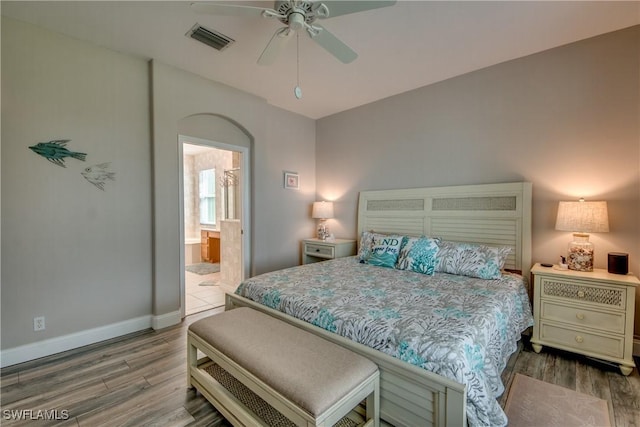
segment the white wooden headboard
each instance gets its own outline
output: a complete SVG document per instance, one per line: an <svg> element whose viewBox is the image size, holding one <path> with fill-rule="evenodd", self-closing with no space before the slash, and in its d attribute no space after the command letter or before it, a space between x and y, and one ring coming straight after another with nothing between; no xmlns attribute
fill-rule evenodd
<svg viewBox="0 0 640 427"><path fill-rule="evenodd" d="M531 252L532 184L527 182L491 184L370 191L360 191L358 215L358 238L364 230L384 233L395 233L405 235L423 235L442 238L443 240L484 244L490 246L508 246L513 249L505 264L506 269L520 270L525 278L529 279L529 272L532 265Z"/></svg>

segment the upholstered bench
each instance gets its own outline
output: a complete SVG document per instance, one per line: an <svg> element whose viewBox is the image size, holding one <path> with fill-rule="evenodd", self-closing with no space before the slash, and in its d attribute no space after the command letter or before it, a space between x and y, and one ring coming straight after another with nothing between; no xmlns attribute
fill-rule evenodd
<svg viewBox="0 0 640 427"><path fill-rule="evenodd" d="M187 340L188 385L200 391L233 425L270 425L331 426L339 422L343 426L347 417L353 417L353 410L366 399L365 425L379 425L379 374L377 366L371 361L336 344L250 308L238 308L199 320L190 325ZM198 349L206 356L197 360Z"/></svg>

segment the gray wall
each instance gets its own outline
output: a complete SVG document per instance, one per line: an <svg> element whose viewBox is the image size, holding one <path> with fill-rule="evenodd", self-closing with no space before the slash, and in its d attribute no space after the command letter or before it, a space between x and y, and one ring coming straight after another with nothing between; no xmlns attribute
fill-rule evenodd
<svg viewBox="0 0 640 427"><path fill-rule="evenodd" d="M252 147L253 272L257 273L298 264L300 257L300 239L313 235L314 223L307 211L315 199L315 121L268 105L264 100L171 67L111 51L2 16L2 233L1 304L3 366L6 349L13 355L24 349L46 348L59 350L70 344L108 338L110 333L169 323L180 319L179 263L178 133ZM86 162L68 158L66 169L52 164L26 148L38 142L61 138L70 139L69 148L88 153ZM104 192L91 185L79 174L86 166L111 161L117 180L106 184ZM282 183L282 170L300 171L302 186L300 191L284 190ZM33 317L46 315L46 331L33 332Z"/></svg>
<svg viewBox="0 0 640 427"><path fill-rule="evenodd" d="M554 231L558 200L608 200L611 232L591 235L596 250L595 267L606 268L608 251L629 252L630 270L640 274L640 88L640 27L637 26L497 65L318 120L317 125L316 161L318 198L335 199L336 218L330 224L337 236L354 237L356 228L357 197L360 190L507 182L523 180L533 182L533 259L540 262L556 262L571 239L571 233ZM636 302L636 334L640 329L640 307Z"/></svg>
<svg viewBox="0 0 640 427"><path fill-rule="evenodd" d="M151 262L151 177L148 66L145 62L2 17L2 290L2 345L3 349L144 316L151 312L152 275ZM67 149L88 153L85 162L70 158L65 160L66 168L57 166L31 151L28 146L55 139L70 139ZM87 166L111 161L111 168L116 174L114 182L107 182L103 191L90 184L79 174ZM33 332L34 316L46 316L46 330Z"/></svg>
<svg viewBox="0 0 640 427"><path fill-rule="evenodd" d="M177 284L179 279L179 222L177 134L181 133L227 144L243 145L241 134L250 140L252 161L251 173L252 191L251 214L253 275L299 263L300 239L313 235L313 223L308 212L315 196L315 121L271 106L263 100L216 82L210 81L173 67L154 61L152 65L153 116L154 190L155 264L154 315L173 313L180 307ZM198 136L180 124L184 118L203 113L217 116L216 125L193 127ZM296 191L283 189L283 170L293 170L300 173L301 189ZM233 134L229 128L242 130Z"/></svg>

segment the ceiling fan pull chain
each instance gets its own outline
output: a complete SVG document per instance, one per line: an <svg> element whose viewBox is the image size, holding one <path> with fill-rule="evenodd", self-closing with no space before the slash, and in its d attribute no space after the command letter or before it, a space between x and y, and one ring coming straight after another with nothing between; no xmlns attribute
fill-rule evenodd
<svg viewBox="0 0 640 427"><path fill-rule="evenodd" d="M299 34L300 33L296 32L296 49L297 75L297 85L299 85Z"/></svg>
<svg viewBox="0 0 640 427"><path fill-rule="evenodd" d="M299 68L299 32L296 32L296 70L297 74L296 79L296 86L294 89L294 94L297 99L301 99L302 97L302 91L300 87Z"/></svg>

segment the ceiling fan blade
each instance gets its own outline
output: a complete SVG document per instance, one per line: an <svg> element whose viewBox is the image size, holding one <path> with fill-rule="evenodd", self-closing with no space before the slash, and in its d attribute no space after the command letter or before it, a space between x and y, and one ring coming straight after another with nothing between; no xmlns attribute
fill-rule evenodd
<svg viewBox="0 0 640 427"><path fill-rule="evenodd" d="M378 0L372 0L368 1L362 0L326 0L318 3L313 9L316 14L319 18L327 18L374 9L391 6L395 4L395 0L386 1ZM328 14L326 14L326 10L328 10Z"/></svg>
<svg viewBox="0 0 640 427"><path fill-rule="evenodd" d="M225 16L254 16L261 17L265 10L270 10L272 9L249 6L205 3L191 3L191 7L196 13L220 15Z"/></svg>
<svg viewBox="0 0 640 427"><path fill-rule="evenodd" d="M275 60L284 46L291 37L294 32L287 27L285 27L277 30L274 34L262 53L257 62L260 65L269 65L273 64Z"/></svg>
<svg viewBox="0 0 640 427"><path fill-rule="evenodd" d="M313 28L320 31L308 31L312 39L343 63L349 63L356 59L358 55L350 48L326 29L314 23Z"/></svg>

